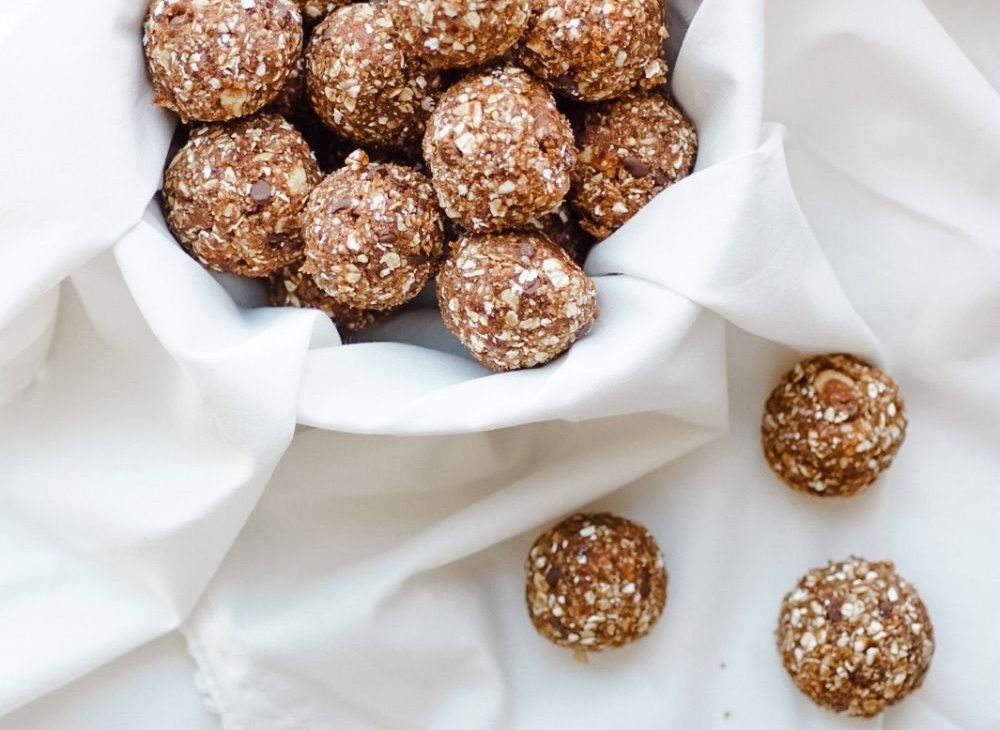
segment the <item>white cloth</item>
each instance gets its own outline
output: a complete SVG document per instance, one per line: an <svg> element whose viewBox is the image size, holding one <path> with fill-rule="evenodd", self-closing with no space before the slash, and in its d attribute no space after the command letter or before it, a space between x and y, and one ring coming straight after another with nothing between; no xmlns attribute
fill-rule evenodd
<svg viewBox="0 0 1000 730"><path fill-rule="evenodd" d="M674 93L698 124L702 144L696 174L671 188L589 258L601 293L602 323L566 357L542 370L491 376L456 351L427 312L408 312L413 343L375 343L340 348L334 327L314 313L243 309L169 240L151 200L171 130L163 115L150 108L137 39L142 2L100 1L0 8L0 60L24 74L4 74L0 92L20 113L5 116L0 191L0 267L18 273L0 296L0 458L0 714L43 694L182 624L224 728L533 728L545 724L711 727L731 711L731 727L834 728L851 724L811 708L782 675L769 636L781 594L806 567L853 551L894 558L923 591L937 622L939 649L926 689L883 720L884 728L996 728L1000 641L992 616L1000 591L992 575L1000 413L1000 62L995 58L1000 9L992 2L887 2L704 1L688 30L674 76ZM665 621L647 641L581 667L533 635L521 605L520 562L534 529L672 462L603 504L646 521L664 545L673 582ZM760 460L756 423L768 386L795 358L794 352L848 350L877 359L899 377L911 408L911 437L884 483L860 499L832 504L792 495L775 484ZM39 27L66 40L36 64L25 64ZM289 442L291 447L245 530L230 549ZM52 286L72 272L58 299ZM80 110L67 130L64 110Z"/></svg>

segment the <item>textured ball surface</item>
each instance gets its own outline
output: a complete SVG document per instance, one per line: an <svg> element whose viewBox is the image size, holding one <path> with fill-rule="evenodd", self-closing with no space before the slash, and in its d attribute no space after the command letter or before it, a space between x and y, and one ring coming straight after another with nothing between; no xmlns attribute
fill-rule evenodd
<svg viewBox="0 0 1000 730"><path fill-rule="evenodd" d="M438 74L424 69L404 52L384 3L358 3L334 10L314 31L307 50L307 88L310 101L316 113L332 130L360 145L395 148L403 148L420 138L440 85Z"/></svg>
<svg viewBox="0 0 1000 730"><path fill-rule="evenodd" d="M388 8L398 32L409 52L434 68L462 68L480 65L507 52L523 34L529 18L529 0L388 0Z"/></svg>
<svg viewBox="0 0 1000 730"><path fill-rule="evenodd" d="M892 562L870 562L858 557L811 570L801 579L795 589L783 599L777 632L777 641L784 665L798 688L823 708L860 717L871 717L904 698L922 684L934 651L933 629L926 609L915 589L897 575Z"/></svg>
<svg viewBox="0 0 1000 730"><path fill-rule="evenodd" d="M768 464L780 479L794 489L821 496L850 496L871 485L892 462L905 437L907 424L902 397L893 378L866 362L849 354L832 354L809 358L800 362L782 378L766 402L762 425L763 448Z"/></svg>
<svg viewBox="0 0 1000 730"><path fill-rule="evenodd" d="M229 123L196 128L167 168L163 190L167 222L178 241L204 265L213 270L253 277L266 276L302 257L302 241L299 216L308 195L321 178L319 168L305 140L289 123L277 115L267 114Z"/></svg>
<svg viewBox="0 0 1000 730"><path fill-rule="evenodd" d="M663 21L663 0L532 0L532 12L527 31L515 50L515 60L561 93L577 100L595 102L619 96L634 88L649 89L664 84L667 74L663 45L668 33Z"/></svg>
<svg viewBox="0 0 1000 730"><path fill-rule="evenodd" d="M505 371L542 365L556 358L591 330L598 316L596 287L591 279L557 246L535 230L503 234L467 236L456 242L437 279L437 296L444 323L480 363L495 371Z"/></svg>
<svg viewBox="0 0 1000 730"><path fill-rule="evenodd" d="M681 111L659 93L629 94L618 100L589 107L583 116L578 162L573 171L573 188L569 200L580 216L580 226L599 239L604 239L624 224L665 188L688 175L694 166L698 145L697 135L693 124Z"/></svg>
<svg viewBox="0 0 1000 730"><path fill-rule="evenodd" d="M581 228L578 218L570 206L563 204L554 211L532 222L532 227L544 234L555 244L564 250L576 264L582 267L590 250L594 244L594 238Z"/></svg>
<svg viewBox="0 0 1000 730"><path fill-rule="evenodd" d="M570 184L570 172L577 158L570 122L559 112L551 96L544 87L519 68L505 67L467 77L446 92L431 117L423 143L424 157L431 171L439 200L447 215L468 231L479 232L507 230L527 225L554 209L563 201Z"/></svg>
<svg viewBox="0 0 1000 730"><path fill-rule="evenodd" d="M399 165L371 162L364 152L358 151L348 157L346 167L330 174L311 194L302 216L307 261L302 270L311 275L319 287L341 305L359 309L385 310L396 307L414 298L437 270L443 249L443 233L441 215L435 203L433 190L425 177L416 170Z"/></svg>
<svg viewBox="0 0 1000 730"><path fill-rule="evenodd" d="M302 14L305 24L310 26L315 25L336 9L350 3L350 0L296 0Z"/></svg>
<svg viewBox="0 0 1000 730"><path fill-rule="evenodd" d="M660 618L666 603L668 578L661 553L652 535L638 523L610 514L575 514L539 536L531 547L526 563L527 582L526 599L531 620L539 634L558 645L589 652L620 647L646 635Z"/></svg>
<svg viewBox="0 0 1000 730"><path fill-rule="evenodd" d="M316 285L311 276L301 271L300 265L285 267L267 279L268 304L277 307L289 307L320 310L333 321L342 336L347 336L357 332L373 324L384 316L384 312L351 308L339 304Z"/></svg>
<svg viewBox="0 0 1000 730"><path fill-rule="evenodd" d="M145 20L143 43L156 104L178 113L183 121L226 121L256 113L276 97L298 60L303 44L302 19L294 0L152 0Z"/></svg>

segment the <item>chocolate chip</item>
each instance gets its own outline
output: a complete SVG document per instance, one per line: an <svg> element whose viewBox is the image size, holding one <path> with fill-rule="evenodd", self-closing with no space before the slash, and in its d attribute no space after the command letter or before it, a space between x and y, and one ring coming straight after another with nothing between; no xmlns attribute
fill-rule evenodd
<svg viewBox="0 0 1000 730"><path fill-rule="evenodd" d="M546 581L551 589L555 589L559 581L563 576L561 569L557 567L553 567L545 574Z"/></svg>
<svg viewBox="0 0 1000 730"><path fill-rule="evenodd" d="M670 180L667 174L661 170L655 170L654 173L654 180L658 186L666 186L670 181Z"/></svg>
<svg viewBox="0 0 1000 730"><path fill-rule="evenodd" d="M890 617L893 611L893 607L892 603L886 602L882 602L879 607L879 612L882 618L886 618Z"/></svg>
<svg viewBox="0 0 1000 730"><path fill-rule="evenodd" d="M286 247L289 245L290 241L287 236L276 233L269 233L266 239L266 245L273 249L281 249Z"/></svg>
<svg viewBox="0 0 1000 730"><path fill-rule="evenodd" d="M270 184L265 180L261 179L252 184L250 191L250 197L256 202L260 203L265 202L270 198L272 190Z"/></svg>
<svg viewBox="0 0 1000 730"><path fill-rule="evenodd" d="M398 236L396 232L388 229L382 229L377 234L377 241L382 244L386 244L390 245L395 243L398 239Z"/></svg>
<svg viewBox="0 0 1000 730"><path fill-rule="evenodd" d="M567 627L560 621L553 617L547 618L547 623L552 627L561 638L565 638L569 634Z"/></svg>
<svg viewBox="0 0 1000 730"><path fill-rule="evenodd" d="M839 622L842 618L841 608L844 603L838 599L831 599L827 608L827 617L830 622Z"/></svg>
<svg viewBox="0 0 1000 730"><path fill-rule="evenodd" d="M338 199L331 203L328 212L332 214L339 212L342 210L353 207L353 199L348 197Z"/></svg>
<svg viewBox="0 0 1000 730"><path fill-rule="evenodd" d="M641 600L645 600L649 595L651 591L651 574L648 568L644 567L641 572L639 586L639 593Z"/></svg>
<svg viewBox="0 0 1000 730"><path fill-rule="evenodd" d="M643 178L649 175L652 171L652 167L636 155L626 157L622 160L622 164L631 175L636 178Z"/></svg>

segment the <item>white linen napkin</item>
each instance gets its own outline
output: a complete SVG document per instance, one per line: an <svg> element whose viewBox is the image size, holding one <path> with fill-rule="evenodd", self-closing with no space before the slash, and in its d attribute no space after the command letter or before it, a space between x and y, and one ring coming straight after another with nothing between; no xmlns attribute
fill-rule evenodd
<svg viewBox="0 0 1000 730"><path fill-rule="evenodd" d="M979 581L998 545L984 518L997 508L985 482L1000 432L998 369L1000 86L979 26L1000 27L995 9L970 18L940 3L941 23L919 2L706 2L694 18L675 69L674 92L699 125L701 148L696 174L668 190L587 261L601 288L602 322L570 355L540 371L491 376L459 352L429 310L406 313L413 326L395 342L342 347L331 323L315 313L241 308L229 294L239 288L206 273L175 246L152 203L170 133L169 119L151 107L138 44L142 2L101 0L86 5L62 2L0 7L0 57L7 69L0 90L19 112L5 116L0 183L0 267L16 272L0 299L0 714L39 696L182 623L226 730L346 727L537 727L539 718L595 728L626 717L638 727L709 726L691 697L712 689L705 666L689 674L671 648L712 628L689 597L712 601L731 575L752 575L760 559L778 565L771 583L754 584L753 612L734 600L711 610L766 643L763 600L833 549L877 549L910 557L905 568L945 618L934 688L899 713L913 727L995 728L991 583ZM767 473L748 469L760 386L795 359L791 352L727 336L725 320L763 339L802 351L848 349L886 364L924 406L914 426L922 468L899 470L920 486L913 498L881 491L832 514L806 503L753 502L753 532L727 500ZM666 629L587 673L528 633L518 592L519 560L532 530L710 441L725 432L730 411L741 430L611 504L649 522L666 543L679 592ZM759 704L743 727L840 727L749 663L732 681ZM702 511L729 559L724 564L675 543L658 494L685 494L673 507ZM934 499L952 454L966 464L944 510ZM218 577L212 579L290 442L293 448ZM794 534L809 550L757 536L783 534L791 515L801 518ZM38 59L31 30L42 27L57 43ZM292 441L295 422L340 432L305 429ZM962 704L970 683L980 701Z"/></svg>

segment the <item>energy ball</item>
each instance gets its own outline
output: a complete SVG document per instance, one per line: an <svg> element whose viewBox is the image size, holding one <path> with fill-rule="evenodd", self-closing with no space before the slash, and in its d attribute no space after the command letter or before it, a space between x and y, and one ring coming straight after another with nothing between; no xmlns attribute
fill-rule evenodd
<svg viewBox="0 0 1000 730"><path fill-rule="evenodd" d="M567 204L562 204L554 211L531 223L532 227L544 234L555 244L564 250L578 265L582 267L590 250L594 244L594 239L580 227L578 218Z"/></svg>
<svg viewBox="0 0 1000 730"><path fill-rule="evenodd" d="M312 277L301 271L301 267L298 264L284 268L267 279L268 304L275 307L290 307L320 310L333 321L342 335L351 335L369 326L384 316L383 312L351 308L339 304L318 287Z"/></svg>
<svg viewBox="0 0 1000 730"><path fill-rule="evenodd" d="M493 371L506 371L537 366L549 362L564 352L592 329L598 315L596 286L565 252L538 232L525 230L511 233L467 236L456 242L437 279L437 298L445 325L470 351L475 359Z"/></svg>
<svg viewBox="0 0 1000 730"><path fill-rule="evenodd" d="M902 397L893 379L867 362L848 354L832 354L809 358L800 362L782 378L767 400L762 423L763 449L769 465L783 482L794 489L821 496L851 496L872 484L891 463L905 437L907 423Z"/></svg>
<svg viewBox="0 0 1000 730"><path fill-rule="evenodd" d="M663 20L663 0L532 0L532 12L528 28L515 51L515 60L559 92L577 100L592 102L617 97L636 87L647 90L663 84L668 76L663 44L668 35Z"/></svg>
<svg viewBox="0 0 1000 730"><path fill-rule="evenodd" d="M178 113L184 123L193 120L208 122L230 120L256 113L277 96L299 57L303 43L302 19L294 0L152 0L145 22L143 44L154 91L154 103Z"/></svg>
<svg viewBox="0 0 1000 730"><path fill-rule="evenodd" d="M398 32L411 54L421 57L432 68L455 68L476 66L505 54L519 39L527 26L531 0L388 0L388 8Z"/></svg>
<svg viewBox="0 0 1000 730"><path fill-rule="evenodd" d="M915 589L896 574L893 562L870 562L861 558L853 558L809 571L783 600L776 636L784 666L799 689L817 704L827 709L859 717L874 717L886 707L900 701L922 684L934 651L933 629L926 609Z"/></svg>
<svg viewBox="0 0 1000 730"><path fill-rule="evenodd" d="M302 257L302 243L299 216L308 195L322 176L306 141L290 124L278 115L266 114L235 122L200 127L193 130L188 141L167 167L163 190L167 223L179 241L200 263L213 270L253 277L264 277Z"/></svg>
<svg viewBox="0 0 1000 730"><path fill-rule="evenodd" d="M310 101L317 115L334 131L359 145L372 145L378 147L403 148L420 138L440 85L438 74L423 69L404 53L385 4L358 3L335 10L316 28L307 50L307 88Z"/></svg>
<svg viewBox="0 0 1000 730"><path fill-rule="evenodd" d="M329 175L311 194L302 216L307 261L301 270L313 276L318 286L341 305L359 309L386 310L399 306L415 297L436 271L443 250L443 233L441 215L435 203L433 190L426 177L414 169L394 164L371 162L366 154L359 150L349 156L345 167Z"/></svg>
<svg viewBox="0 0 1000 730"><path fill-rule="evenodd" d="M622 646L646 635L660 618L666 603L668 578L661 553L652 535L642 525L608 513L574 515L539 536L531 547L526 562L526 600L531 620L538 632L553 643L582 652L594 652Z"/></svg>
<svg viewBox="0 0 1000 730"><path fill-rule="evenodd" d="M570 122L560 113L547 90L523 71L514 67L505 67L470 76L447 91L430 119L423 144L424 157L432 172L432 179L440 202L447 215L467 230L479 233L511 229L525 226L557 207L564 199L570 184L570 172L577 159Z"/></svg>
<svg viewBox="0 0 1000 730"><path fill-rule="evenodd" d="M676 107L659 93L641 93L591 107L583 116L578 162L573 171L573 188L569 200L579 214L581 227L602 241L619 228L664 189L689 174L694 166L698 145L696 130L691 121Z"/></svg>

